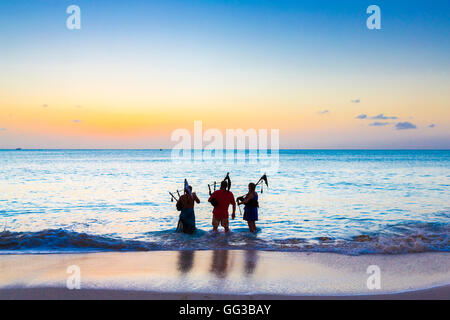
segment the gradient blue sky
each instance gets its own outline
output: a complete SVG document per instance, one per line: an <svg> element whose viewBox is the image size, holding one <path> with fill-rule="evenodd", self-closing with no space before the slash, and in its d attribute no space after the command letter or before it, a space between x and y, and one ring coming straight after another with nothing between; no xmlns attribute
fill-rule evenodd
<svg viewBox="0 0 450 320"><path fill-rule="evenodd" d="M170 133L177 128L191 128L194 120L203 120L205 128L279 128L282 148L450 148L450 63L450 1L109 1L100 0L66 1L13 1L5 0L0 3L0 69L0 148L26 147L35 148L114 148L171 147ZM72 3L81 7L82 29L77 32L65 29L66 7ZM371 3L380 6L382 14L382 31L366 29L366 9ZM397 118L382 121L384 125L373 124L380 121L371 118L380 114ZM417 128L399 130L398 122L409 122ZM367 115L367 119L354 119L361 114Z"/></svg>

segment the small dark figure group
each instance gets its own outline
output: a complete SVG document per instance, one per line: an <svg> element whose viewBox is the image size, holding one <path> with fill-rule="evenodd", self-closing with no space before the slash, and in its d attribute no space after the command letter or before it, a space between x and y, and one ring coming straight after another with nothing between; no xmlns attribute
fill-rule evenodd
<svg viewBox="0 0 450 320"><path fill-rule="evenodd" d="M230 182L226 180L221 182L220 189L212 193L208 200L214 207L212 213L213 214L212 221L213 231L218 231L218 227L221 225L228 234L229 230L229 206L232 205L232 219L235 220L236 202L233 193L229 189ZM177 209L181 212L177 231L191 234L195 232L195 218L194 207L195 203L201 203L196 194L192 190L192 186L186 186L184 192L177 202ZM258 219L258 196L255 183L248 184L248 192L245 196L237 198L237 205L244 204L244 214L243 218L248 224L250 232L255 233L257 231L255 223Z"/></svg>

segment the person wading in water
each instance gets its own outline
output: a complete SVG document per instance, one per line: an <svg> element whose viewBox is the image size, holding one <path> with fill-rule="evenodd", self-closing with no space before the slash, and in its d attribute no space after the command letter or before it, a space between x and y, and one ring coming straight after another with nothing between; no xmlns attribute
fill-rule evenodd
<svg viewBox="0 0 450 320"><path fill-rule="evenodd" d="M220 190L214 191L208 200L214 207L213 212L212 224L213 226L213 231L217 231L219 226L222 225L227 233L229 232L229 214L228 209L230 204L233 206L232 217L233 220L235 218L236 204L234 196L231 191L227 190L228 184L226 180L221 182Z"/></svg>
<svg viewBox="0 0 450 320"><path fill-rule="evenodd" d="M243 204L245 205L244 210L244 214L243 218L248 224L250 232L255 233L257 231L255 223L258 219L258 209L259 205L258 200L258 195L256 191L256 184L251 182L248 186L249 193L244 197L238 197L238 205Z"/></svg>
<svg viewBox="0 0 450 320"><path fill-rule="evenodd" d="M177 232L181 232L189 234L193 234L196 230L195 223L195 216L194 207L195 203L200 203L200 201L196 194L197 193L192 193L192 187L188 185L185 189L184 193L178 200L176 206L179 211L181 211L179 219L178 227L177 228Z"/></svg>

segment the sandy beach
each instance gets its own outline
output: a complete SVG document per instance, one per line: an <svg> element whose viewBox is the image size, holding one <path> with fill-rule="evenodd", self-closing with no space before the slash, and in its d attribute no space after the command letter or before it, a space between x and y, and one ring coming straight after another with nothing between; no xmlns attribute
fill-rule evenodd
<svg viewBox="0 0 450 320"><path fill-rule="evenodd" d="M247 294L239 295L192 293L167 293L143 291L117 290L86 289L76 290L69 290L61 288L51 288L5 289L0 290L0 299L5 300L243 300L247 301L270 300L448 300L450 297L450 285L430 289L388 294L360 295L334 296L313 296L301 295L293 296L277 295Z"/></svg>
<svg viewBox="0 0 450 320"><path fill-rule="evenodd" d="M450 299L450 256L446 253L424 253L400 255L371 255L353 256L325 253L304 253L218 250L220 251L165 251L121 253L49 254L25 255L0 255L0 299L179 299L183 300L240 299L250 300L285 299ZM367 267L377 265L381 272L381 288L372 290L367 288ZM68 290L67 281L74 274L69 272L72 265L80 270L80 290Z"/></svg>

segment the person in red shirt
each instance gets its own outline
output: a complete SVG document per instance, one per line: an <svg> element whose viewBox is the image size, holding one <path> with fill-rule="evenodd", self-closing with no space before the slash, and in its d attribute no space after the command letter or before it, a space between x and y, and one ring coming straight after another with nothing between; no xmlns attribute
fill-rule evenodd
<svg viewBox="0 0 450 320"><path fill-rule="evenodd" d="M230 203L233 207L232 216L233 221L235 218L236 204L235 199L233 193L227 190L228 183L225 180L221 182L220 190L215 191L208 200L214 207L213 212L213 216L212 220L213 230L217 231L220 224L225 230L225 232L229 232L229 214L228 210Z"/></svg>

